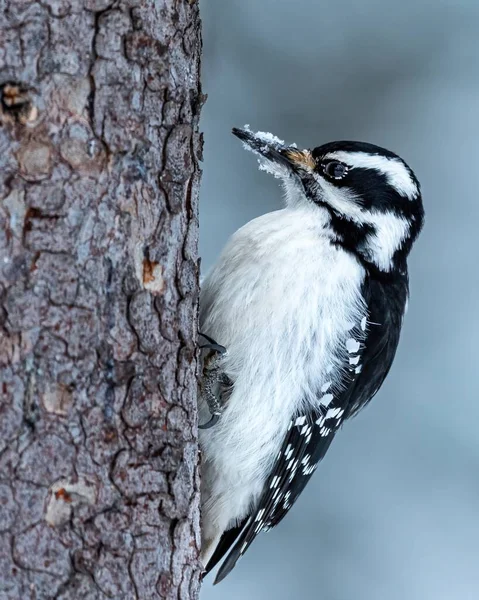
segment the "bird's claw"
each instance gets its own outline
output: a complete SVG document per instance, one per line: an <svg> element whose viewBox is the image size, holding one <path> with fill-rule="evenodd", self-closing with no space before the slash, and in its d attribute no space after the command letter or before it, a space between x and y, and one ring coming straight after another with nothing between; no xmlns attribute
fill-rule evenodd
<svg viewBox="0 0 479 600"><path fill-rule="evenodd" d="M216 413L211 416L210 420L203 424L198 424L198 428L203 430L208 429L216 425L220 419L221 413Z"/></svg>
<svg viewBox="0 0 479 600"><path fill-rule="evenodd" d="M203 337L207 340L208 343L200 345L200 349L204 349L206 348L222 356L224 356L227 352L225 347L219 344L214 340L210 337L200 332L199 335Z"/></svg>

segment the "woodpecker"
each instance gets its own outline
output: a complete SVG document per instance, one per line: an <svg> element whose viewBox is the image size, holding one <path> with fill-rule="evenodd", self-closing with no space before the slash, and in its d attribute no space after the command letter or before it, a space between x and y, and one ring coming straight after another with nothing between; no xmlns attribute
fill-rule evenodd
<svg viewBox="0 0 479 600"><path fill-rule="evenodd" d="M207 340L203 347L204 367L200 398L200 417L206 425L199 431L202 456L202 561L207 573L224 558L214 583L223 580L258 535L279 523L300 495L343 423L361 410L379 390L389 371L397 348L409 294L407 257L423 226L424 214L419 182L410 167L396 154L369 143L349 141L330 142L310 150L301 150L266 132L253 132L247 127L232 130L248 149L259 155L260 168L279 178L284 190L285 207L254 219L234 233L202 285L200 300L200 330Z"/></svg>

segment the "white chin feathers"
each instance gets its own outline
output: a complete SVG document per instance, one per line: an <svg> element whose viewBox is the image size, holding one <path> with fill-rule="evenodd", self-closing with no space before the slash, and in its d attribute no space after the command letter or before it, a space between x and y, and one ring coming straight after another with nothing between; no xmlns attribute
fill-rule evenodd
<svg viewBox="0 0 479 600"><path fill-rule="evenodd" d="M293 174L285 165L282 165L274 161L269 160L264 157L260 157L258 160L259 170L267 173L278 179L284 180L287 179L292 178Z"/></svg>

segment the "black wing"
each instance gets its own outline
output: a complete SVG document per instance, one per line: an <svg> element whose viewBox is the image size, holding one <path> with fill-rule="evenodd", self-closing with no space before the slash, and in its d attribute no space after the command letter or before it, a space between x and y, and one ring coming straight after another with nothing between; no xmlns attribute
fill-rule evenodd
<svg viewBox="0 0 479 600"><path fill-rule="evenodd" d="M392 281L384 282L371 277L365 282L364 295L368 309L368 330L361 362L362 363L360 376L353 383L350 396L350 402L345 419L356 415L371 400L381 387L392 365L398 345L404 315L408 297L408 276L406 272Z"/></svg>
<svg viewBox="0 0 479 600"><path fill-rule="evenodd" d="M322 394L318 410L312 410L306 414L295 415L291 421L280 451L256 509L242 524L224 534L206 569L208 573L233 546L218 572L215 584L225 578L234 567L238 559L243 555L260 531L266 531L279 523L300 495L318 464L325 455L338 429L346 419L356 414L376 394L390 369L397 347L408 290L406 274L402 279L387 283L368 278L364 284L363 293L369 314L350 331L352 344L348 347L349 366L345 371L343 390L334 397L329 393Z"/></svg>

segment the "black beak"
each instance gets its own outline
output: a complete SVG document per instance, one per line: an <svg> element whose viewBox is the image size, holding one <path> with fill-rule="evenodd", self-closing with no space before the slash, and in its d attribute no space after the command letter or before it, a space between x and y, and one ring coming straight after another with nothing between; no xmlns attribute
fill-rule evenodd
<svg viewBox="0 0 479 600"><path fill-rule="evenodd" d="M260 135L245 129L233 128L232 133L248 146L251 150L267 159L284 165L291 168L295 165L287 156L285 152L289 148L274 139L272 135L270 140L265 137L267 136Z"/></svg>
<svg viewBox="0 0 479 600"><path fill-rule="evenodd" d="M286 146L279 140L270 134L260 133L262 132L255 133L246 129L233 128L232 133L237 137L252 151L268 160L284 166L297 175L301 177L305 175L305 172L310 172L315 169L316 164L309 150L300 150L293 146Z"/></svg>

